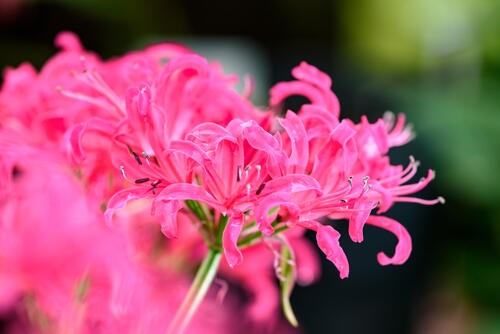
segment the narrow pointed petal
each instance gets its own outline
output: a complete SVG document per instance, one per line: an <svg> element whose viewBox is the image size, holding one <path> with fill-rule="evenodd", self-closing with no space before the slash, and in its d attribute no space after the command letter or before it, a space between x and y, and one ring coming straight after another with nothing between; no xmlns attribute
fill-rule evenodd
<svg viewBox="0 0 500 334"><path fill-rule="evenodd" d="M340 274L340 278L345 279L349 274L349 264L346 256L344 252L339 243L340 233L334 229L330 226L325 226L321 225L318 229L316 237L317 241L319 247L330 261L336 266Z"/></svg>

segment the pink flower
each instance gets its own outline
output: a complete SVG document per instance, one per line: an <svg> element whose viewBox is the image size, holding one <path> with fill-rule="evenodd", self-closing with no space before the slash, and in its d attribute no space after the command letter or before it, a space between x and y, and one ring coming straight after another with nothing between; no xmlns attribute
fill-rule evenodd
<svg viewBox="0 0 500 334"><path fill-rule="evenodd" d="M55 42L62 50L45 64L39 74L28 63L7 71L0 95L0 215L1 243L0 302L10 306L14 297L33 291L43 312L57 319L54 329L65 330L74 326L75 332L164 332L169 321L168 311L177 306L175 296L170 304L163 286L176 283L170 271L165 275L161 262L176 268L198 262L208 246L209 254L226 255L222 274L244 286L254 298L248 312L255 321L268 324L278 303L274 277L279 278L284 315L294 324L288 300L294 282L310 283L319 276L318 264L302 234L307 230L315 231L317 245L345 278L349 273L349 263L340 243L340 235L326 219L348 220L350 239L361 243L365 223L393 232L399 240L393 256L377 254L380 265L403 264L411 254L411 238L401 223L381 215L397 202L410 202L430 205L445 201L441 198L426 200L412 195L426 187L436 174L430 169L422 180L410 184L419 164L412 157L408 166L392 165L387 155L391 147L404 145L415 136L402 114L395 120L391 113L371 124L365 116L358 125L349 119L339 119L340 107L329 76L304 61L291 71L296 81L278 83L272 89L268 112L256 108L248 100L254 85L249 81L241 96L232 87L237 77L224 75L219 64L211 62L181 46L165 42L106 61L85 50L74 33L60 33ZM297 113L288 110L283 117L277 117L285 98L301 94L309 100ZM85 306L70 293L87 276L93 282ZM150 208L164 235L175 240L167 242L158 237L158 230L145 223L144 208ZM150 255L161 254L154 262Z"/></svg>

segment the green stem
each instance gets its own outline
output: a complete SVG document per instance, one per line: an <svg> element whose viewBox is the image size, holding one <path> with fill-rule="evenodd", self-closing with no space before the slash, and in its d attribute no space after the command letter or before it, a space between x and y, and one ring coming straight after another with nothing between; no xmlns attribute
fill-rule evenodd
<svg viewBox="0 0 500 334"><path fill-rule="evenodd" d="M252 241L263 236L263 234L259 231L255 233L247 236L242 239L238 242L238 247L243 248L250 246ZM274 235L278 233L288 229L290 227L286 225L276 228L273 234Z"/></svg>
<svg viewBox="0 0 500 334"><path fill-rule="evenodd" d="M210 248L196 274L194 281L191 286L189 291L175 317L173 322L168 331L169 334L180 334L184 331L207 292L217 272L221 257L221 252Z"/></svg>

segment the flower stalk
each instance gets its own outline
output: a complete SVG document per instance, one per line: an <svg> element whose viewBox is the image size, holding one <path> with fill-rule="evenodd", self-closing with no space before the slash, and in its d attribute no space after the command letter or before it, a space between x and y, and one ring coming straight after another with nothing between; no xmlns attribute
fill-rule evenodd
<svg viewBox="0 0 500 334"><path fill-rule="evenodd" d="M209 288L217 272L221 257L221 252L210 248L209 249L203 261L196 274L194 281L191 286L188 293L176 315L168 332L170 334L179 334L183 332L189 323L198 307L201 303Z"/></svg>
<svg viewBox="0 0 500 334"><path fill-rule="evenodd" d="M209 289L216 275L220 262L222 254L222 236L228 220L228 216L221 214L219 221L215 247L210 246L206 255L195 276L195 278L172 323L167 334L181 334L185 330ZM200 208L198 201L191 201L189 208Z"/></svg>

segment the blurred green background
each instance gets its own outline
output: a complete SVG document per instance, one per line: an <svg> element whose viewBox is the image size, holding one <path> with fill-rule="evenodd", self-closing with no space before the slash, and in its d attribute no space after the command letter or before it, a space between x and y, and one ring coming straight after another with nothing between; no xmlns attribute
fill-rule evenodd
<svg viewBox="0 0 500 334"><path fill-rule="evenodd" d="M500 333L500 138L500 0L446 0L356 0L335 2L327 0L228 1L53 0L0 0L0 67L17 66L23 61L29 61L39 68L56 51L52 41L58 31L71 30L79 34L86 47L108 58L156 41L171 40L183 42L210 59L220 59L227 73L255 74L257 87L254 103L265 105L269 86L280 80L290 80L290 69L304 59L330 74L342 106L342 116L359 121L360 115L367 114L372 121L388 110L405 113L417 132L417 138L410 144L391 153L395 162L405 163L409 154L414 154L422 163L423 169L434 168L438 177L422 196L432 198L440 194L448 200L445 206L425 207L399 204L388 213L406 225L414 239L414 252L408 263L401 267L380 267L375 260L375 254L381 249L391 252L396 240L382 231L368 229L363 245L353 245L344 235L341 240L351 262L351 278L340 282L334 267L324 262L322 279L317 285L297 289L291 299L305 333L386 333ZM292 99L289 107L294 107L302 101Z"/></svg>

